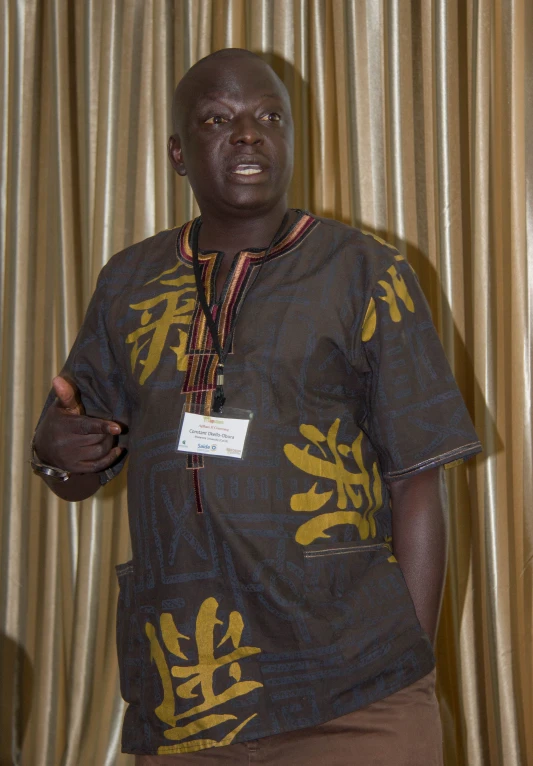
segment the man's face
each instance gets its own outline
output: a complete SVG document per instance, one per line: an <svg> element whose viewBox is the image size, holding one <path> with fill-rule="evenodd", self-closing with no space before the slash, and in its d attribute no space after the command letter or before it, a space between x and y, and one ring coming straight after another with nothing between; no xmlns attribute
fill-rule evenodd
<svg viewBox="0 0 533 766"><path fill-rule="evenodd" d="M203 214L245 215L270 210L285 196L292 176L293 160L293 125L288 96L270 68L265 63L250 56L210 60L193 73L179 97L179 133L170 138L169 153L173 166L180 175L187 175L201 210Z"/></svg>

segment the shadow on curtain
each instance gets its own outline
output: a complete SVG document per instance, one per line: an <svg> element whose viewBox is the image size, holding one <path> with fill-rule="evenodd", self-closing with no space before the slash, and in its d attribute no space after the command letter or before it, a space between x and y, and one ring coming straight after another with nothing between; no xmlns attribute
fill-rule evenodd
<svg viewBox="0 0 533 766"><path fill-rule="evenodd" d="M114 566L130 557L123 475L88 502L68 504L51 495L29 469L29 442L53 375L60 369L80 325L100 268L115 252L162 229L180 225L197 213L189 188L173 175L166 158L172 92L181 75L199 58L222 47L246 47L266 55L291 92L298 140L291 203L372 231L401 249L417 271L450 361L485 448L483 457L448 474L451 515L450 564L438 645L440 694L447 766L525 766L533 761L533 606L532 453L533 139L528 128L533 122L533 4L525 0L413 0L409 3L367 0L30 0L3 4L0 16L0 297L2 314L0 483L2 495L0 533L0 766L133 766L133 757L119 754L122 709L113 635L117 589Z"/></svg>

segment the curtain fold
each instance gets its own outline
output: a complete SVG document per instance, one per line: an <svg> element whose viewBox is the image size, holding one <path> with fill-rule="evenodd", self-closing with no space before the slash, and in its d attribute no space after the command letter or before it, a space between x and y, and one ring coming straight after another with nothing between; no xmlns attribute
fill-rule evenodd
<svg viewBox="0 0 533 766"><path fill-rule="evenodd" d="M0 0L0 279L1 341L0 490L0 766L133 766L133 757L119 754L122 711L115 651L114 618L118 591L113 567L130 556L124 476L79 505L60 501L30 472L29 443L53 375L59 371L79 328L99 271L115 252L162 229L180 225L198 212L189 187L169 167L165 145L172 128L171 103L174 86L194 61L221 47L246 47L264 55L290 89L295 119L296 163L290 203L370 230L401 248L417 271L449 359L485 448L482 458L448 473L451 520L450 562L438 643L439 685L447 766L525 766L533 761L533 452L532 448L533 276L533 64L533 3L526 0L149 0Z"/></svg>

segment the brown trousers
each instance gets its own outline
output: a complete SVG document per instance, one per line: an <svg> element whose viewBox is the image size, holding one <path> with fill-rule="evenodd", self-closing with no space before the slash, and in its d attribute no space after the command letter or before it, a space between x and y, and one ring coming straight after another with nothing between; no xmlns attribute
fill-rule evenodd
<svg viewBox="0 0 533 766"><path fill-rule="evenodd" d="M218 748L211 748L193 753L168 756L136 756L136 766L233 766L372 766L442 766L442 734L438 704L435 694L435 670L410 686L369 706L317 726Z"/></svg>

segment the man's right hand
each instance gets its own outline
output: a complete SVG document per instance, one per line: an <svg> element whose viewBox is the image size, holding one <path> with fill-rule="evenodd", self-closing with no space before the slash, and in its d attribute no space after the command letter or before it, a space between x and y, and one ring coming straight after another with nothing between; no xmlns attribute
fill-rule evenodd
<svg viewBox="0 0 533 766"><path fill-rule="evenodd" d="M37 457L42 463L66 470L75 474L88 474L103 471L116 461L123 449L113 446L115 437L121 433L121 427L118 423L85 415L76 385L59 376L53 379L53 387L57 396L56 401L49 407L36 431L33 444Z"/></svg>

